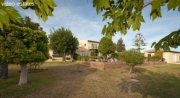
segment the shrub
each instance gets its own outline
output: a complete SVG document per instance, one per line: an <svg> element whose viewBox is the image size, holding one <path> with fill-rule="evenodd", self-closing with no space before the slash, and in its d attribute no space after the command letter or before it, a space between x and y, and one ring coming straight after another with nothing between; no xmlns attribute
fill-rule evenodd
<svg viewBox="0 0 180 98"><path fill-rule="evenodd" d="M81 61L88 61L89 60L89 56L78 56L78 58L77 59Z"/></svg>
<svg viewBox="0 0 180 98"><path fill-rule="evenodd" d="M150 57L150 61L158 61L162 60L163 56L163 51L162 51L159 50L155 52L154 56Z"/></svg>
<svg viewBox="0 0 180 98"><path fill-rule="evenodd" d="M153 55L155 56L150 57L150 61L159 61L163 58L160 56Z"/></svg>
<svg viewBox="0 0 180 98"><path fill-rule="evenodd" d="M145 59L144 55L141 53L135 50L127 50L129 51L121 52L120 55L120 60L121 60L125 62L126 62L126 64L130 66L130 73L132 73L134 69L135 66L139 64L143 64Z"/></svg>
<svg viewBox="0 0 180 98"><path fill-rule="evenodd" d="M112 53L111 56L112 59L119 59L118 54L116 53Z"/></svg>
<svg viewBox="0 0 180 98"><path fill-rule="evenodd" d="M93 51L92 49L90 55L93 56L97 56L98 54L98 50L94 49Z"/></svg>

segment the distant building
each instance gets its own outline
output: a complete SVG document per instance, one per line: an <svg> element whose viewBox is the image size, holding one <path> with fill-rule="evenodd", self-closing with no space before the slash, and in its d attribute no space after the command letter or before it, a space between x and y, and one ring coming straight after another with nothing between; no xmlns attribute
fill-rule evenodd
<svg viewBox="0 0 180 98"><path fill-rule="evenodd" d="M164 51L163 53L163 57L167 63L180 63L180 52L176 51ZM152 56L155 54L155 50L149 50L145 51L145 57Z"/></svg>
<svg viewBox="0 0 180 98"><path fill-rule="evenodd" d="M79 40L79 47L76 52L78 52L76 53L82 56L90 56L92 50L96 50L98 53L98 49L99 43L98 41L88 40Z"/></svg>
<svg viewBox="0 0 180 98"><path fill-rule="evenodd" d="M98 53L98 49L99 43L98 41L86 40L79 40L79 45L77 50L76 51L77 54L81 56L90 56L91 55L91 51L94 50L96 50ZM54 60L63 61L63 59L62 55L57 54L55 51L51 50L49 50L49 54L51 58L52 59L47 60L50 61ZM71 55L67 55L66 58L66 60L72 60Z"/></svg>

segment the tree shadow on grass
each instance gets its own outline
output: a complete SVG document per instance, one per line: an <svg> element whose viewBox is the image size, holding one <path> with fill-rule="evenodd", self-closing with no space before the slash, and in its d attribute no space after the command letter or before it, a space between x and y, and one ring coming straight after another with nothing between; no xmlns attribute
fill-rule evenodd
<svg viewBox="0 0 180 98"><path fill-rule="evenodd" d="M178 75L172 74L165 72L154 72L147 70L143 68L139 68L135 70L137 70L135 79L139 81L131 81L131 79L124 79L123 82L120 83L120 85L122 92L127 94L128 93L133 94L131 93L136 93L140 94L142 98L180 98L180 76Z"/></svg>
<svg viewBox="0 0 180 98"><path fill-rule="evenodd" d="M51 79L52 77L56 82L50 87L48 87L40 91L30 94L24 97L27 98L75 98L76 92L82 87L82 83L83 83L87 75L88 75L95 72L97 70L95 69L89 68L88 66L84 65L75 64L73 65L65 65L57 67L52 68L48 70L51 75Z"/></svg>

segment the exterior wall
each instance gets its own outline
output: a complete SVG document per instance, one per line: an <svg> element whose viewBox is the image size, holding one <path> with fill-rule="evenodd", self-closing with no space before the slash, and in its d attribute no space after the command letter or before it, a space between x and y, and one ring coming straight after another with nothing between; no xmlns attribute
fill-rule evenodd
<svg viewBox="0 0 180 98"><path fill-rule="evenodd" d="M49 50L49 55L51 58L53 54L53 50Z"/></svg>
<svg viewBox="0 0 180 98"><path fill-rule="evenodd" d="M165 58L165 61L168 63L180 63L180 53L176 53L168 52L164 52L163 54L163 58Z"/></svg>
<svg viewBox="0 0 180 98"><path fill-rule="evenodd" d="M167 63L180 63L180 53L176 52L163 52L163 57ZM148 54L151 54L152 57L154 54L155 53L149 53L145 52L144 55L146 57L148 57Z"/></svg>
<svg viewBox="0 0 180 98"><path fill-rule="evenodd" d="M88 42L85 40L79 40L79 47L83 47L87 49L88 49Z"/></svg>
<svg viewBox="0 0 180 98"><path fill-rule="evenodd" d="M88 50L90 51L87 51L77 52L79 55L84 56L90 56L91 51L90 50L93 49L98 49L99 43L91 41L85 40L79 40L79 47L82 47L87 49Z"/></svg>
<svg viewBox="0 0 180 98"><path fill-rule="evenodd" d="M93 42L85 40L79 40L79 47L83 47L87 49L98 49L99 43L95 42ZM94 47L93 48L93 46L94 46Z"/></svg>
<svg viewBox="0 0 180 98"><path fill-rule="evenodd" d="M88 42L87 45L88 45L88 49L98 49L99 43L93 42Z"/></svg>
<svg viewBox="0 0 180 98"><path fill-rule="evenodd" d="M152 57L154 54L155 53L147 53L147 52L143 54L145 55L143 56L148 57L148 54L151 54Z"/></svg>

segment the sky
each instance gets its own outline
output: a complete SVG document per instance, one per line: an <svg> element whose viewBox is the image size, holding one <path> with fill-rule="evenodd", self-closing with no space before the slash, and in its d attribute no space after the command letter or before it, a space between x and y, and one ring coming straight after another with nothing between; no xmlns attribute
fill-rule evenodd
<svg viewBox="0 0 180 98"><path fill-rule="evenodd" d="M17 8L22 16L29 16L32 20L32 21L40 23L41 27L43 27L43 30L46 31L47 35L49 35L52 28L57 29L63 27L70 29L76 37L80 40L92 40L99 41L103 36L101 33L103 27L106 22L102 21L102 15L100 14L98 15L92 5L92 0L55 0L57 6L53 12L54 16L49 17L47 21L45 22L44 22L36 16L34 11L30 10L23 10L19 8ZM157 41L164 37L172 31L174 31L180 29L180 12L176 11L168 11L166 7L162 7L162 18L160 18L154 21L151 20L149 16L151 8L152 7L146 7L143 11L143 15L145 19L145 23L142 24L140 29L141 30L137 31L128 30L127 34L124 36L122 36L123 39L127 49L134 48L133 44L133 40L135 36L137 33L141 33L144 35L146 44L148 45L144 48L147 50L151 48L151 44L155 41ZM118 33L113 37L113 42L116 43L121 36L120 32L116 32ZM176 48L178 49L171 49L173 50L180 51L180 47Z"/></svg>

